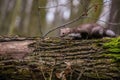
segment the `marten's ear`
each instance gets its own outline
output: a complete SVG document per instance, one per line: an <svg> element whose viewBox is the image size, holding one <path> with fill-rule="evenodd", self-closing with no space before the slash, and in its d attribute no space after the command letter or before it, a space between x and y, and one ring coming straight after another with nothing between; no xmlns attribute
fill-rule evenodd
<svg viewBox="0 0 120 80"><path fill-rule="evenodd" d="M69 33L70 32L70 28L62 28L61 27L60 32Z"/></svg>
<svg viewBox="0 0 120 80"><path fill-rule="evenodd" d="M68 33L70 30L70 28L65 28L65 29Z"/></svg>
<svg viewBox="0 0 120 80"><path fill-rule="evenodd" d="M64 29L62 28L60 28L60 31Z"/></svg>
<svg viewBox="0 0 120 80"><path fill-rule="evenodd" d="M59 30L69 30L71 28L62 28Z"/></svg>

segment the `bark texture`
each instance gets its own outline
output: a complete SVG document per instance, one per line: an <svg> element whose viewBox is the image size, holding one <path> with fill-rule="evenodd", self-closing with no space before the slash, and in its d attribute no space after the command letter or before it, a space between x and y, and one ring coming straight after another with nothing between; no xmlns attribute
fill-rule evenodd
<svg viewBox="0 0 120 80"><path fill-rule="evenodd" d="M106 57L107 51L107 50L102 47L104 43L110 41L110 39L86 40L74 40L55 38L47 38L45 39L23 40L18 42L18 46L19 48L23 50L25 49L27 53L24 57L18 59L12 58L15 56L10 56L5 55L5 54L0 56L0 79L3 80L14 80L12 79L19 80L31 80L29 79L36 80L49 80L47 79L54 80L99 80L111 80L109 79L115 80L119 80L120 76L120 66L119 62L113 61L114 59L113 57L107 56ZM6 46L11 44L16 43L16 41L12 41L12 43L8 41L9 42L0 42L0 46L4 43L8 43L3 45ZM12 52L16 54L18 53L16 52ZM17 45L13 44L16 46L17 48ZM10 51L9 48L8 51ZM23 46L22 48L20 47ZM26 48L27 46L27 50ZM30 52L29 50L30 48Z"/></svg>

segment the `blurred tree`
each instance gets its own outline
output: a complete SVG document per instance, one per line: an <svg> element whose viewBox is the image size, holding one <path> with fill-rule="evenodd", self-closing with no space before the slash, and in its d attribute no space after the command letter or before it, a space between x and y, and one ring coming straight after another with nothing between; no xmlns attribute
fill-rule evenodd
<svg viewBox="0 0 120 80"><path fill-rule="evenodd" d="M15 3L15 1L13 0L0 0L1 1L0 4L0 33L3 34L7 34L9 30L9 26L11 22L10 23L11 19L11 14L13 10Z"/></svg>
<svg viewBox="0 0 120 80"><path fill-rule="evenodd" d="M45 17L46 13L44 12L46 12L45 8L43 9L38 8L41 7L42 7L46 5L47 1L45 0L33 0L32 5L30 18L30 22L29 22L27 35L32 36L41 36L41 32L45 32L43 31L47 28L45 28L46 26L45 27L46 22Z"/></svg>
<svg viewBox="0 0 120 80"><path fill-rule="evenodd" d="M9 28L9 30L8 34L11 35L13 34L16 28L17 22L16 23L18 16L19 18L18 14L19 16L19 12L21 4L21 0L17 0L14 2L16 2L12 13L11 16L11 22Z"/></svg>
<svg viewBox="0 0 120 80"><path fill-rule="evenodd" d="M102 8L103 0L90 0L90 5L89 3L88 9L90 9L87 13L87 17L85 18L83 23L94 22L96 22L98 19L100 15L100 13L103 7ZM86 6L87 6L87 5L86 4Z"/></svg>
<svg viewBox="0 0 120 80"><path fill-rule="evenodd" d="M110 24L108 26L112 29L118 34L120 34L120 0L112 0L111 5L110 15L109 18L110 16L109 21ZM113 23L113 24L112 25L112 23ZM114 25L114 23L115 23L115 24Z"/></svg>

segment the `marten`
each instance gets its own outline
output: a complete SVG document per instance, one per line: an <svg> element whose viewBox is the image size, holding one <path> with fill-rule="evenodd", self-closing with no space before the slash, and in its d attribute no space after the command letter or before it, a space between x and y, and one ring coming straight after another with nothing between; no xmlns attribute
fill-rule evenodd
<svg viewBox="0 0 120 80"><path fill-rule="evenodd" d="M87 24L83 24L77 27L73 28L64 28L60 29L60 36L62 37L66 36L70 36L75 38L88 39L95 38L110 37L115 37L116 35L113 31L107 28L105 28L99 25L100 24L93 23L89 23Z"/></svg>

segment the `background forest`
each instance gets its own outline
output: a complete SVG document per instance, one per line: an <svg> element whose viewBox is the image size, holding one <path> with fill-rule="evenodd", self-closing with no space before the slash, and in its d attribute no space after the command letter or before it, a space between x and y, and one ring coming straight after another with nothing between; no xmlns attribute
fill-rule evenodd
<svg viewBox="0 0 120 80"><path fill-rule="evenodd" d="M96 22L106 27L110 27L113 30L118 34L120 34L120 7L120 0L0 0L0 35L10 35L29 36L42 36L46 34L49 31L55 28L63 25L72 21L75 22L68 25L64 25L67 27L74 27L79 25L82 23L87 23ZM52 32L48 35L50 36L58 36L59 34L59 29ZM83 16L82 17L82 18L79 17Z"/></svg>

